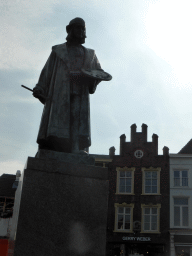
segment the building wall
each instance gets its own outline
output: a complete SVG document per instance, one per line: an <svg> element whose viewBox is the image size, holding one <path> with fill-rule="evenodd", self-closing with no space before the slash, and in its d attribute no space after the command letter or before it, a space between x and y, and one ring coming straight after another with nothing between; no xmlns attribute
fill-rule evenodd
<svg viewBox="0 0 192 256"><path fill-rule="evenodd" d="M169 168L168 161L169 161L167 156L159 156L152 159L144 156L142 160L130 157L125 157L123 158L119 157L115 157L113 161L109 166L109 201L110 213L113 212L114 207L114 203L122 203L125 201L133 202L137 202L134 209L135 213L134 219L141 220L140 203L151 203L155 204L160 203L162 204L161 210L162 214L161 229L163 230L168 229L169 225ZM160 195L142 195L142 174L141 167L155 167L153 168L161 167L160 176ZM125 167L123 166L131 167L135 167L134 184L134 195L117 195L116 190L117 174L116 167ZM113 225L114 213L109 215L109 224L111 229Z"/></svg>
<svg viewBox="0 0 192 256"><path fill-rule="evenodd" d="M0 237L9 237L9 232L12 222L12 218L0 218Z"/></svg>
<svg viewBox="0 0 192 256"><path fill-rule="evenodd" d="M192 155L188 155L188 156L180 154L181 155L175 154L171 154L170 157L170 228L174 228L174 205L173 198L177 196L189 197L188 198L190 199L188 200L189 206L189 216L192 216ZM179 187L174 187L174 170L176 170L177 169L187 169L188 171L188 186L186 187L181 186ZM192 218L189 218L189 229L192 229Z"/></svg>
<svg viewBox="0 0 192 256"><path fill-rule="evenodd" d="M180 255L185 256L192 256L192 200L192 154L171 154L170 157L170 247L171 249L170 256ZM188 224L190 225L183 227L175 227L174 224L174 198L182 198L188 198ZM188 170L188 186L174 186L174 170Z"/></svg>

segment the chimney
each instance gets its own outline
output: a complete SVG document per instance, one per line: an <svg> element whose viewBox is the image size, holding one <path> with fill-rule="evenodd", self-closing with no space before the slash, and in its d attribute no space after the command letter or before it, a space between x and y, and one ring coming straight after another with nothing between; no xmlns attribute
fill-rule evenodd
<svg viewBox="0 0 192 256"><path fill-rule="evenodd" d="M154 151L155 155L158 155L158 135L157 134L153 134L152 137L152 142L154 147Z"/></svg>
<svg viewBox="0 0 192 256"><path fill-rule="evenodd" d="M114 158L113 157L115 154L115 147L114 146L110 148L109 149L109 154L110 158Z"/></svg>
<svg viewBox="0 0 192 256"><path fill-rule="evenodd" d="M21 171L19 170L17 170L16 175L16 181L19 181L19 179L21 176Z"/></svg>
<svg viewBox="0 0 192 256"><path fill-rule="evenodd" d="M163 148L163 155L169 155L169 148L165 146Z"/></svg>
<svg viewBox="0 0 192 256"><path fill-rule="evenodd" d="M137 128L136 124L132 124L134 125L131 125L131 137L130 135L131 139L131 142L133 142L135 133L136 133L136 128Z"/></svg>
<svg viewBox="0 0 192 256"><path fill-rule="evenodd" d="M123 156L123 146L125 142L126 138L125 134L122 134L120 137L120 156Z"/></svg>
<svg viewBox="0 0 192 256"><path fill-rule="evenodd" d="M147 142L147 130L148 126L147 125L143 123L142 126L142 131L143 141L146 142Z"/></svg>

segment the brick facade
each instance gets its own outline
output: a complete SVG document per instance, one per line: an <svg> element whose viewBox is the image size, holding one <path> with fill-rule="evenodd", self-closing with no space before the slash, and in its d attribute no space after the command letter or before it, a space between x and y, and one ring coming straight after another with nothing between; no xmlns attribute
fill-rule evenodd
<svg viewBox="0 0 192 256"><path fill-rule="evenodd" d="M158 155L158 136L154 133L152 137L152 142L147 142L147 125L143 124L142 127L142 132L137 132L135 123L131 127L131 141L126 143L126 135L120 135L120 155L114 155L114 149L112 152L112 161L109 165L109 199L107 235L107 249L108 255L118 255L127 256L136 253L147 255L169 255L169 174L169 149L165 146L163 150L164 155ZM114 204L121 204L125 203L134 205L133 214L133 223L138 222L140 227L142 216L141 204L143 204L147 206L160 205L160 225L159 232L148 232L141 233L141 227L133 228L132 232L129 232L118 230L118 232L114 232L115 226L115 209ZM131 194L125 194L117 193L117 167L124 168L122 167L134 168L134 192ZM160 168L160 193L147 194L143 194L143 185L144 185L142 168L151 168ZM137 158L135 155L136 150L141 150L143 154L142 158Z"/></svg>

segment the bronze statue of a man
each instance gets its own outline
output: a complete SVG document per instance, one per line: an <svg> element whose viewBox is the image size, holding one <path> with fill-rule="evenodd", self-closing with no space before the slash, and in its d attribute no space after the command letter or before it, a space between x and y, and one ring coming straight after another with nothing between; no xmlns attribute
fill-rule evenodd
<svg viewBox="0 0 192 256"><path fill-rule="evenodd" d="M66 28L68 34L66 38L67 42L59 45L53 46L52 51L41 73L38 83L33 90L33 95L37 98L44 104L44 108L38 135L37 140L40 149L44 149L70 153L81 153L91 145L90 122L90 113L89 94L93 94L95 92L97 85L101 80L95 79L84 75L81 71L82 68L86 70L101 70L101 67L97 58L94 50L83 47L82 45L85 41L86 33L85 23L83 19L79 18L74 18Z"/></svg>

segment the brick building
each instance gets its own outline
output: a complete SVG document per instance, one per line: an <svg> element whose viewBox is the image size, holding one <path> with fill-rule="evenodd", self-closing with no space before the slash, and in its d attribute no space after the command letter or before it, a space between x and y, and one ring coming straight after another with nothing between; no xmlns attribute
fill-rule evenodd
<svg viewBox="0 0 192 256"><path fill-rule="evenodd" d="M109 178L109 200L108 215L107 238L107 255L119 255L123 256L134 255L169 255L169 149L166 147L163 148L163 155L158 155L158 136L154 133L152 137L152 142L147 142L147 124L142 124L142 132L136 132L136 124L131 125L131 141L127 143L125 134L120 136L120 154L116 156L114 147L110 148L110 154L111 162L108 158Z"/></svg>

